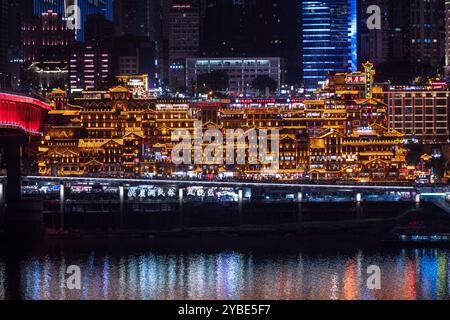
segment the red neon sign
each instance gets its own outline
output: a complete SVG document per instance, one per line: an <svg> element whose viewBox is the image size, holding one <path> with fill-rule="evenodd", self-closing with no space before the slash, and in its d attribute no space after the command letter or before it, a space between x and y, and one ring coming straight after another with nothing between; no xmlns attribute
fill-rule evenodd
<svg viewBox="0 0 450 320"><path fill-rule="evenodd" d="M270 103L274 103L277 101L274 99L258 99L257 98L256 103L265 104Z"/></svg>
<svg viewBox="0 0 450 320"><path fill-rule="evenodd" d="M209 102L200 102L197 104L199 108L203 108L214 107L218 108L221 107L221 103Z"/></svg>
<svg viewBox="0 0 450 320"><path fill-rule="evenodd" d="M346 77L346 83L349 84L365 84L366 82L366 78L365 76L361 76L351 75Z"/></svg>

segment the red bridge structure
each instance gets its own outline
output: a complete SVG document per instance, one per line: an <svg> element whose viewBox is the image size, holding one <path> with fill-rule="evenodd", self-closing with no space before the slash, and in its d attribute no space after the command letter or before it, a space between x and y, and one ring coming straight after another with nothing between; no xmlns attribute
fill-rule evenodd
<svg viewBox="0 0 450 320"><path fill-rule="evenodd" d="M4 153L6 157L7 175L6 200L7 204L20 201L21 197L21 177L20 162L21 146L27 142L30 136L39 136L44 130L46 115L51 109L51 105L41 97L4 91L0 91L0 142L4 149Z"/></svg>

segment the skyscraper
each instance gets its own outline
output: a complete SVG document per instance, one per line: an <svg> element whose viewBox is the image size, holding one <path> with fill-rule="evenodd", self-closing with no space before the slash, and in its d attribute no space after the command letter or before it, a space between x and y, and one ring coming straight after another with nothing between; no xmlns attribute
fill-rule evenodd
<svg viewBox="0 0 450 320"><path fill-rule="evenodd" d="M71 92L86 90L93 90L106 89L110 80L111 74L111 60L110 53L106 50L102 48L93 46L89 44L80 44L72 53L70 57L69 76L70 80L69 84Z"/></svg>
<svg viewBox="0 0 450 320"><path fill-rule="evenodd" d="M280 57L283 62L283 78L289 83L299 83L300 61L300 2L296 0L266 0L262 1L252 0L243 0L239 1L229 0L202 0L201 16L201 55L205 57Z"/></svg>
<svg viewBox="0 0 450 320"><path fill-rule="evenodd" d="M162 0L114 0L114 21L117 44L115 52L116 56L113 58L116 71L123 75L135 74L136 73L129 70L139 70L139 73L148 74L150 87L155 87L159 86L163 56L162 24ZM130 67L134 64L135 68ZM170 1L164 0L165 3ZM129 63L131 61L136 63Z"/></svg>
<svg viewBox="0 0 450 320"><path fill-rule="evenodd" d="M177 0L172 3L169 14L169 38L168 47L169 85L176 90L183 89L185 84L185 67L187 58L194 58L198 56L199 52L200 23L199 16L199 9L194 1L185 1Z"/></svg>
<svg viewBox="0 0 450 320"><path fill-rule="evenodd" d="M424 78L433 77L441 73L444 62L445 40L445 23L444 2L440 0L361 0L361 30L359 30L360 38L360 58L362 62L369 60L376 64L379 81L390 81L398 84L407 83L420 76ZM373 4L381 8L381 29L368 30L366 23L369 16L366 9Z"/></svg>
<svg viewBox="0 0 450 320"><path fill-rule="evenodd" d="M444 33L445 21L444 4L444 0L410 0L411 16L411 46L410 57L412 65L417 65L427 70L431 69L432 75L436 72L441 72L442 68L442 61L445 54Z"/></svg>
<svg viewBox="0 0 450 320"><path fill-rule="evenodd" d="M149 88L154 88L159 86L159 71L158 66L155 62L156 59L155 54L155 42L151 41L147 37L125 36L116 38L116 42L114 50L114 64L115 74L122 75L140 75L144 74L148 75L148 82Z"/></svg>
<svg viewBox="0 0 450 320"><path fill-rule="evenodd" d="M8 1L4 0L0 0L0 73L6 72L7 59L8 37L8 10L9 6L8 5ZM0 81L2 81L2 75L0 75ZM2 85L0 82L0 88Z"/></svg>
<svg viewBox="0 0 450 320"><path fill-rule="evenodd" d="M76 31L76 39L79 41L84 41L84 29L87 16L94 14L101 14L111 21L113 20L113 0L34 0L34 14L38 16L44 12L50 10L61 15L62 16L67 18L71 13L68 9L72 6L77 6L80 11L80 20L78 24L79 28Z"/></svg>
<svg viewBox="0 0 450 320"><path fill-rule="evenodd" d="M255 1L243 0L245 1L221 0L203 0L201 13L202 13L201 21L202 25L201 44L201 54L206 57L216 57L233 56L237 57L256 56L255 50L256 42L253 24L256 15L258 17L258 8ZM257 24L262 27L262 22Z"/></svg>
<svg viewBox="0 0 450 320"><path fill-rule="evenodd" d="M357 52L358 43L357 34L357 26L358 22L357 13L357 0L322 0L318 1L302 1L301 9L302 21L302 53L303 75L303 83L306 89L310 91L316 89L319 84L326 80L327 74L331 72L345 72L357 70L358 59Z"/></svg>
<svg viewBox="0 0 450 320"><path fill-rule="evenodd" d="M359 58L361 64L369 60L377 66L377 79L382 82L389 81L396 83L403 83L408 82L414 72L410 62L411 35L410 16L410 0L398 0L394 1L386 0L362 0L360 11L361 14L359 34L360 38ZM366 12L371 5L375 5L380 8L381 28L377 29L369 29L367 25L368 19L372 17L373 11Z"/></svg>
<svg viewBox="0 0 450 320"><path fill-rule="evenodd" d="M74 41L74 31L69 29L59 14L50 10L37 17L35 17L30 20L26 20L22 26L22 43L23 59L26 64L36 62L42 59L54 59L58 60L63 59L67 59L72 45Z"/></svg>
<svg viewBox="0 0 450 320"><path fill-rule="evenodd" d="M104 48L112 49L114 45L114 23L106 19L103 15L99 14L95 14L87 17L86 21L85 30L85 43L90 44Z"/></svg>
<svg viewBox="0 0 450 320"><path fill-rule="evenodd" d="M75 39L75 31L69 29L60 14L54 12L50 10L38 17L34 17L30 20L26 20L22 26L22 38L23 66L26 70L29 78L27 82L36 90L44 90L59 87L63 88L67 85L68 67L68 58L70 51Z"/></svg>
<svg viewBox="0 0 450 320"><path fill-rule="evenodd" d="M152 41L160 41L161 21L161 0L114 0L114 20L116 32L116 35L121 36L127 35L148 37Z"/></svg>
<svg viewBox="0 0 450 320"><path fill-rule="evenodd" d="M379 64L385 63L390 59L391 47L390 37L392 13L389 0L361 0L361 15L359 35L360 43L359 54L359 58L361 62L371 61L372 63ZM382 11L381 29L369 29L367 26L367 20L369 19L369 15L367 12L367 8L372 5L377 5Z"/></svg>
<svg viewBox="0 0 450 320"><path fill-rule="evenodd" d="M446 0L445 3L445 10L446 14L445 21L445 42L446 46L445 63L445 75L447 79L450 75L450 0Z"/></svg>

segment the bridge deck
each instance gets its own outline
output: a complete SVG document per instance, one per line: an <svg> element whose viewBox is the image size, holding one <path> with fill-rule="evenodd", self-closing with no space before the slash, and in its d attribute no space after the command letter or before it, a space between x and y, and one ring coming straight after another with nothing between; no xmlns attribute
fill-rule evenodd
<svg viewBox="0 0 450 320"><path fill-rule="evenodd" d="M417 190L418 188L414 186L390 185L363 185L341 184L319 184L297 183L279 183L235 181L213 181L191 180L175 180L153 179L140 179L118 178L100 178L78 177L56 177L34 176L30 176L23 179L29 180L63 182L86 182L126 184L143 184L156 185L201 186L214 187L212 186L222 187L245 188L243 187L260 188L270 187L275 188L302 189L318 189L341 190L347 189L350 190L369 190L392 191L407 191L412 192Z"/></svg>

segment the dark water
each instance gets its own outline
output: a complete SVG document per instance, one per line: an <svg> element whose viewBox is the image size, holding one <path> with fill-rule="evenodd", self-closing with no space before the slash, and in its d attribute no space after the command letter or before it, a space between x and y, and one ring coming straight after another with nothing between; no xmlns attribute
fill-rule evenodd
<svg viewBox="0 0 450 320"><path fill-rule="evenodd" d="M138 248L121 244L120 249L110 246L93 250L86 249L55 247L30 251L20 255L13 249L5 250L0 255L0 299L16 298L25 299L187 299L281 299L291 300L304 299L390 299L447 299L450 295L450 249L434 248L409 249L359 248L342 250L337 244L332 248L301 248L282 250L261 246L255 250L250 248L206 250L189 249L187 245L179 250L158 247ZM81 290L70 290L66 288L66 270L69 265L78 265L81 269ZM381 290L371 290L367 288L367 267L377 264L381 270Z"/></svg>

